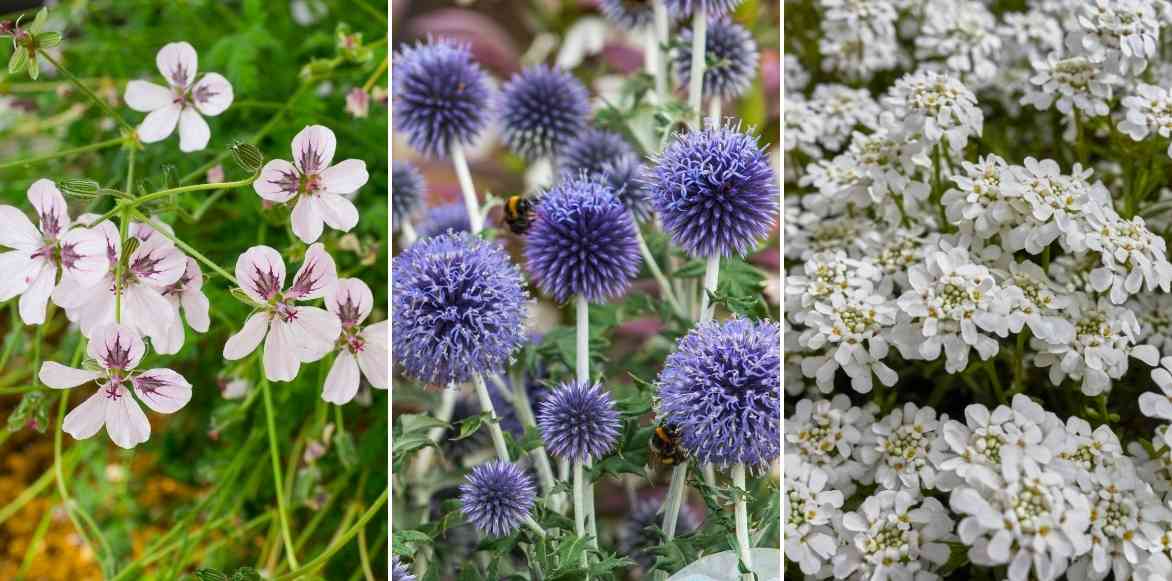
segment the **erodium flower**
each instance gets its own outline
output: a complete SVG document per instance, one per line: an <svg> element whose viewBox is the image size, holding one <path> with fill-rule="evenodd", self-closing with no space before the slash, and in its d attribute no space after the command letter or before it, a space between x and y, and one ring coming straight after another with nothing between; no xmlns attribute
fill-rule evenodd
<svg viewBox="0 0 1172 581"><path fill-rule="evenodd" d="M694 257L744 255L751 251L758 241L769 233L775 222L778 210L776 177L767 157L751 135L723 126L679 135L659 158L648 173L646 183L656 210L673 242Z"/></svg>
<svg viewBox="0 0 1172 581"><path fill-rule="evenodd" d="M135 398L156 412L170 414L184 407L191 399L191 385L179 374L171 369L159 368L134 372L145 352L145 345L137 331L124 325L109 325L96 330L87 348L88 355L97 365L97 369L79 369L52 362L43 362L38 376L45 385L55 389L69 389L94 381L99 385L98 391L64 417L63 430L76 439L85 439L94 436L104 425L112 441L120 447L129 449L149 440L151 425Z"/></svg>
<svg viewBox="0 0 1172 581"><path fill-rule="evenodd" d="M741 0L665 0L665 4L670 14L678 18L689 17L697 10L702 9L710 16L718 16L726 14L730 12L743 1Z"/></svg>
<svg viewBox="0 0 1172 581"><path fill-rule="evenodd" d="M404 221L411 221L423 204L423 198L426 188L424 180L418 169L412 163L401 160L394 160L392 164L391 193L392 219L396 228Z"/></svg>
<svg viewBox="0 0 1172 581"><path fill-rule="evenodd" d="M422 218L416 226L417 235L419 239L426 238L451 232L471 232L471 226L466 205L462 202L453 202L427 208Z"/></svg>
<svg viewBox="0 0 1172 581"><path fill-rule="evenodd" d="M453 145L471 145L488 123L490 91L486 74L473 60L468 46L444 39L440 39L402 48L394 58L395 73L392 77L393 115L396 129L407 134L408 143L420 152L435 158L445 158Z"/></svg>
<svg viewBox="0 0 1172 581"><path fill-rule="evenodd" d="M705 58L710 63L704 68L703 81L703 94L716 96L723 99L730 99L740 96L748 90L757 74L758 64L758 49L752 35L746 28L726 18L719 18L708 21L705 39ZM679 45L673 59L677 76L681 85L688 86L690 77L691 61L692 32L690 28L680 32Z"/></svg>
<svg viewBox="0 0 1172 581"><path fill-rule="evenodd" d="M163 46L156 55L156 65L169 85L165 87L145 81L133 80L127 83L123 99L132 110L149 113L137 129L138 137L143 143L153 143L168 138L178 125L181 151L190 152L205 149L210 139L210 128L201 115L217 116L227 109L233 101L233 89L228 80L218 73L206 73L196 81L198 59L195 49L188 42L175 42Z"/></svg>
<svg viewBox="0 0 1172 581"><path fill-rule="evenodd" d="M536 490L530 478L514 464L501 461L490 461L475 468L460 487L461 493L462 511L471 523L482 532L494 536L506 536L517 530L532 509L536 495Z"/></svg>
<svg viewBox="0 0 1172 581"><path fill-rule="evenodd" d="M643 0L600 0L599 9L608 20L623 29L635 32L645 31L652 24L653 16L652 4Z"/></svg>
<svg viewBox="0 0 1172 581"><path fill-rule="evenodd" d="M639 499L631 510L623 516L623 520L618 526L618 538L617 547L620 554L634 560L644 572L650 571L657 557L652 551L662 540L657 528L661 525L663 500L661 495L657 497L647 497ZM680 506L676 531L677 535L684 535L696 530L703 520L686 502Z"/></svg>
<svg viewBox="0 0 1172 581"><path fill-rule="evenodd" d="M406 566L401 563L398 556L394 556L392 559L392 564L391 575L392 581L416 581L416 577L410 573Z"/></svg>
<svg viewBox="0 0 1172 581"><path fill-rule="evenodd" d="M110 262L106 252L105 240L100 233L72 224L64 197L51 180L39 179L28 188L27 195L39 218L39 227L33 225L25 214L13 206L0 205L0 247L8 247L10 251L0 253L0 303L20 294L19 311L22 321L27 324L40 324L44 322L46 306L50 297L59 286L57 273L61 273L60 287L88 287L98 283L109 269Z"/></svg>
<svg viewBox="0 0 1172 581"><path fill-rule="evenodd" d="M605 185L595 180L580 177L564 180L545 193L536 210L534 221L526 238L525 256L528 269L539 289L562 303L577 294L592 302L603 302L623 294L637 274L641 261L634 223L623 205Z"/></svg>
<svg viewBox="0 0 1172 581"><path fill-rule="evenodd" d="M209 309L211 304L202 289L203 279L202 272L196 260L185 256L186 264L185 270L178 280L162 289L162 295L172 306L174 312L163 338L154 346L157 351L164 354L177 353L184 341L184 333L183 320L179 315L181 308L189 327L199 333L206 333L210 325Z"/></svg>
<svg viewBox="0 0 1172 581"><path fill-rule="evenodd" d="M590 110L588 91L569 71L537 65L525 69L511 78L502 88L498 107L503 139L513 152L529 160L547 157L558 151L585 129Z"/></svg>
<svg viewBox="0 0 1172 581"><path fill-rule="evenodd" d="M275 159L265 165L253 186L259 197L275 203L286 203L295 199L292 212L292 229L299 239L309 245L320 239L324 224L328 224L331 228L345 232L353 228L359 220L359 214L353 203L346 197L365 185L369 178L364 161L350 158L331 166L336 148L336 139L332 130L321 125L311 125L301 130L292 141L293 162Z"/></svg>
<svg viewBox="0 0 1172 581"><path fill-rule="evenodd" d="M585 382L564 383L539 405L537 423L548 451L559 458L584 462L599 459L613 448L617 440L621 425L613 400L601 384Z"/></svg>
<svg viewBox="0 0 1172 581"><path fill-rule="evenodd" d="M680 428L683 448L701 463L725 467L738 463L762 470L779 455L781 398L780 387L780 328L772 322L755 322L735 317L722 323L712 322L699 325L678 342L676 351L669 355L657 380L659 404L658 414Z"/></svg>
<svg viewBox="0 0 1172 581"><path fill-rule="evenodd" d="M896 491L882 490L864 500L858 511L843 514L842 527L848 543L844 551L839 551L834 558L834 577L859 581L886 579L933 579L949 560L950 550L947 541L954 540L953 523L946 508L934 497L920 497L919 492L906 490Z"/></svg>
<svg viewBox="0 0 1172 581"><path fill-rule="evenodd" d="M324 400L339 405L347 403L356 395L360 384L360 375L365 376L373 388L388 389L388 335L387 321L366 325L362 325L373 309L373 296L369 287L359 279L341 278L328 290L325 299L326 307L341 323L341 335L338 340L337 356L326 378L322 396Z"/></svg>
<svg viewBox="0 0 1172 581"><path fill-rule="evenodd" d="M291 286L285 290L286 269L281 254L269 246L253 246L239 257L235 269L235 276L243 292L254 304L256 310L246 321L242 329L227 340L223 350L224 359L237 360L253 352L264 339L263 367L269 381L292 381L297 375L301 364L316 361L331 351L343 328L338 317L324 309L302 305L296 303L324 297L337 280L335 263L321 243L310 246Z"/></svg>
<svg viewBox="0 0 1172 581"><path fill-rule="evenodd" d="M513 352L525 342L526 294L520 272L499 245L462 233L450 233L420 240L392 261L392 342L394 355L410 377L427 383L443 385L468 381L473 374L495 372L507 366Z"/></svg>

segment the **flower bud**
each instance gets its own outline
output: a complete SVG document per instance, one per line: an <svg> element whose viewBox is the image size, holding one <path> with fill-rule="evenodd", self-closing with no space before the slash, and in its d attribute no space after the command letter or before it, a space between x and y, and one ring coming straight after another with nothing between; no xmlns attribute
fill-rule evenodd
<svg viewBox="0 0 1172 581"><path fill-rule="evenodd" d="M57 185L60 190L67 195L78 197L89 198L95 197L100 188L100 184L94 180L83 178L67 178L58 181Z"/></svg>
<svg viewBox="0 0 1172 581"><path fill-rule="evenodd" d="M260 169L264 162L264 157L261 151L255 146L251 144L238 142L232 146L232 153L237 164L242 168L250 172L255 172Z"/></svg>

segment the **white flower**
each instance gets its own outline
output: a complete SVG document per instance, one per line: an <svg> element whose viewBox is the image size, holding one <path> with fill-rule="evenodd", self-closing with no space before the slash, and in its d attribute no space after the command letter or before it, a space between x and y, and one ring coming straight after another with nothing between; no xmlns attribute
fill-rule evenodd
<svg viewBox="0 0 1172 581"><path fill-rule="evenodd" d="M810 76L797 57L793 54L788 53L784 55L783 64L784 85L786 92L795 94L804 89L810 80Z"/></svg>
<svg viewBox="0 0 1172 581"><path fill-rule="evenodd" d="M333 132L324 126L314 125L306 127L295 136L292 143L294 162L276 159L269 162L262 168L260 176L252 185L262 199L277 203L285 203L296 198L292 213L292 229L299 239L308 244L315 242L322 235L323 223L346 233L358 223L359 215L353 203L346 197L365 185L369 178L364 160L348 159L331 166L336 147L336 139Z"/></svg>
<svg viewBox="0 0 1172 581"><path fill-rule="evenodd" d="M145 345L137 332L124 325L109 325L96 330L86 351L97 364L98 370L73 368L54 362L43 362L38 376L45 385L55 389L68 389L93 381L99 382L99 390L64 417L63 430L76 439L85 439L95 435L104 425L112 441L120 447L129 449L149 439L151 426L135 397L149 408L159 413L170 414L184 407L191 400L191 385L177 372L165 367L134 372L145 352Z"/></svg>
<svg viewBox="0 0 1172 581"><path fill-rule="evenodd" d="M1062 312L1070 303L1069 297L1060 293L1060 287L1053 282L1037 264L1029 261L1010 261L1009 272L1004 282L1004 294L1009 311L1007 317L1009 332L1018 333L1027 325L1034 336L1051 342L1066 342L1073 338L1074 326L1062 316Z"/></svg>
<svg viewBox="0 0 1172 581"><path fill-rule="evenodd" d="M950 75L921 70L899 78L882 100L904 133L921 134L931 145L946 140L953 151L961 151L967 143L970 136L981 136L983 124L983 115L971 90L958 80Z"/></svg>
<svg viewBox="0 0 1172 581"><path fill-rule="evenodd" d="M1019 196L1028 205L1020 212L1027 218L1003 238L1007 250L1014 251L1023 249L1032 254L1039 254L1056 239L1068 250L1079 253L1085 250L1085 239L1088 228L1084 214L1093 208L1110 204L1110 194L1100 182L1091 184L1088 180L1094 171L1075 164L1070 175L1063 174L1057 162L1050 159L1038 160L1027 156L1023 166L1010 166L1003 176L1003 190L1011 196Z"/></svg>
<svg viewBox="0 0 1172 581"><path fill-rule="evenodd" d="M800 94L791 94L787 93L784 98L783 117L784 124L783 139L783 150L787 152L798 151L806 155L819 158L822 154L818 144L819 137L823 134L823 119L812 103Z"/></svg>
<svg viewBox="0 0 1172 581"><path fill-rule="evenodd" d="M841 150L858 127L871 127L876 124L880 113L880 106L866 89L855 89L844 85L834 84L821 84L816 87L809 102L821 120L821 134L818 141L828 150L833 151Z"/></svg>
<svg viewBox="0 0 1172 581"><path fill-rule="evenodd" d="M1165 139L1172 138L1172 94L1166 89L1140 82L1136 86L1136 95L1131 95L1123 98L1122 103L1126 110L1124 117L1118 124L1118 129L1127 134L1135 141L1141 141L1153 133ZM1172 144L1170 144L1166 154L1172 157Z"/></svg>
<svg viewBox="0 0 1172 581"><path fill-rule="evenodd" d="M1108 425L1103 424L1093 429L1087 421L1071 415L1067 420L1065 426L1065 437L1058 441L1054 467L1070 482L1077 482L1087 492L1094 474L1101 470L1114 470L1119 468L1123 454L1122 446L1118 438Z"/></svg>
<svg viewBox="0 0 1172 581"><path fill-rule="evenodd" d="M951 490L963 483L973 486L997 486L999 475L1022 472L1024 466L1034 467L1047 465L1052 459L1057 443L1065 434L1049 421L1045 411L1022 393L1013 398L1012 407L1002 405L991 411L982 404L970 404L965 409L965 424L955 420L945 421L941 432L948 447L940 456L937 486L943 490Z"/></svg>
<svg viewBox="0 0 1172 581"><path fill-rule="evenodd" d="M811 466L826 471L831 486L843 490L845 495L853 491L853 480L863 477L865 468L855 457L857 447L864 442L864 433L869 432L870 424L874 421L873 413L862 408L852 406L849 398L842 393L833 398L813 401L806 399L800 400L794 407L794 413L785 423L785 454L787 459L792 456L800 458Z"/></svg>
<svg viewBox="0 0 1172 581"><path fill-rule="evenodd" d="M1172 430L1168 430L1170 424L1162 424L1156 428L1150 442L1151 450L1138 441L1131 442L1128 446L1128 452L1134 459L1137 471L1144 481L1152 486L1155 492L1166 496L1172 489L1172 449L1167 442L1172 435Z"/></svg>
<svg viewBox="0 0 1172 581"><path fill-rule="evenodd" d="M1091 551L1072 564L1069 578L1075 581L1091 580L1099 581L1114 571L1114 579L1130 579L1135 567L1149 559L1151 546L1143 532L1164 528L1156 523L1166 523L1172 515L1163 506L1148 484L1139 479L1131 463L1124 461L1111 470L1103 469L1095 471L1085 483L1079 484L1091 503Z"/></svg>
<svg viewBox="0 0 1172 581"><path fill-rule="evenodd" d="M1065 115L1072 115L1075 108L1091 118L1107 115L1114 85L1118 84L1118 78L1103 69L1103 65L1096 63L1084 56L1061 57L1058 52L1051 52L1045 61L1039 60L1032 61L1035 74L1030 80L1032 85L1020 102L1025 105L1032 105L1040 110L1047 110L1053 105Z"/></svg>
<svg viewBox="0 0 1172 581"><path fill-rule="evenodd" d="M952 533L954 524L944 506L933 497L921 498L914 492L885 490L867 498L858 511L843 514L842 526L850 541L845 552L841 552L834 558L834 574L836 578L862 581L886 579L926 581L939 578L934 574L949 560L950 550L945 541L954 538Z"/></svg>
<svg viewBox="0 0 1172 581"><path fill-rule="evenodd" d="M1140 327L1133 312L1125 308L1112 305L1105 297L1094 303L1084 295L1077 295L1067 311L1068 320L1074 324L1075 333L1069 342L1037 342L1039 352L1035 360L1038 367L1050 367L1049 379L1057 386L1067 377L1082 382L1081 391L1088 396L1096 396L1110 389L1112 380L1121 378L1128 368L1130 357L1134 357L1152 366L1156 365L1160 353L1150 345L1136 345Z"/></svg>
<svg viewBox="0 0 1172 581"><path fill-rule="evenodd" d="M1158 288L1167 293L1172 287L1172 266L1166 258L1166 244L1163 237L1153 234L1147 227L1142 217L1136 216L1129 220L1124 220L1109 206L1100 206L1084 214L1088 228L1085 243L1088 249L1099 253L1102 265L1090 272L1090 285L1098 292L1108 292L1112 303L1121 304L1146 286L1148 291L1154 291Z"/></svg>
<svg viewBox="0 0 1172 581"><path fill-rule="evenodd" d="M0 254L0 302L20 295L19 312L22 321L27 324L40 324L44 322L47 302L55 290L93 286L109 271L110 261L106 253L105 241L99 233L72 223L64 197L51 180L39 179L28 188L27 195L39 218L39 227L33 225L25 214L13 206L0 205L0 246L12 249Z"/></svg>
<svg viewBox="0 0 1172 581"><path fill-rule="evenodd" d="M337 280L335 263L322 245L318 243L309 247L302 265L288 290L284 288L286 270L280 253L268 246L253 246L238 258L235 274L243 292L254 302L258 311L249 316L242 329L227 341L223 350L224 359L237 360L253 352L265 340L263 363L266 377L271 381L291 381L296 377L301 364L316 361L332 351L342 329L338 316L320 308L300 305L296 302L324 297Z"/></svg>
<svg viewBox="0 0 1172 581"><path fill-rule="evenodd" d="M805 575L815 575L831 560L837 548L831 525L837 519L844 500L843 493L837 490L827 490L828 476L824 470L804 463L800 457L787 455L785 459L786 466L783 505L785 552L787 558L797 563Z"/></svg>
<svg viewBox="0 0 1172 581"><path fill-rule="evenodd" d="M337 356L326 378L322 396L324 400L339 405L347 404L357 394L360 383L360 372L376 389L388 389L387 355L388 351L388 330L386 321L365 326L361 325L369 315L373 307L373 296L368 286L360 280L351 278L339 279L326 295L326 308L340 320L342 329Z"/></svg>
<svg viewBox="0 0 1172 581"><path fill-rule="evenodd" d="M948 221L953 223L971 225L974 234L983 239L987 239L1020 222L1021 190L1001 187L1009 166L1003 159L996 155L991 154L974 162L961 161L965 173L951 176L957 187L944 192L941 201L946 207Z"/></svg>
<svg viewBox="0 0 1172 581"><path fill-rule="evenodd" d="M1138 401L1141 413L1149 417L1172 421L1172 371L1172 357L1164 357L1160 362L1160 366L1152 370L1151 378L1162 391L1163 395L1152 392L1146 392L1140 395Z"/></svg>
<svg viewBox="0 0 1172 581"><path fill-rule="evenodd" d="M1146 68L1148 60L1156 57L1160 25L1153 0L1095 0L1083 3L1083 10L1078 19L1083 33L1074 35L1082 49L1087 51L1096 62L1105 62L1115 72L1126 75L1142 72Z"/></svg>
<svg viewBox="0 0 1172 581"><path fill-rule="evenodd" d="M159 71L167 81L167 87L144 81L134 80L128 82L124 96L127 106L136 111L149 113L138 128L138 137L144 143L153 143L168 138L178 125L181 151L190 152L205 149L210 139L210 128L201 115L218 116L230 106L234 98L231 84L222 76L216 73L206 73L197 81L197 55L194 48L187 41L166 44L157 54L156 63Z"/></svg>
<svg viewBox="0 0 1172 581"><path fill-rule="evenodd" d="M844 295L859 293L870 294L881 278L881 274L869 261L850 258L842 250L833 252L821 252L810 257L802 266L802 274L793 274L786 277L785 288L786 295L794 298L790 300L806 310L819 302L826 302L836 295ZM798 317L794 321L801 322L804 318Z"/></svg>
<svg viewBox="0 0 1172 581"><path fill-rule="evenodd" d="M938 233L924 231L923 227L897 228L885 231L874 229L862 234L866 248L867 260L882 272L885 278L881 284L891 284L895 289L906 290L911 287L908 281L908 273L911 267L919 263L923 258L925 248L933 248L939 245Z"/></svg>
<svg viewBox="0 0 1172 581"><path fill-rule="evenodd" d="M823 13L819 43L820 53L824 55L823 69L841 71L851 78L867 78L877 71L891 69L897 65L900 48L897 42L895 24L897 17L896 6L889 0L819 0Z"/></svg>
<svg viewBox="0 0 1172 581"><path fill-rule="evenodd" d="M861 393L871 392L873 373L885 387L894 385L898 379L897 373L881 361L888 355L889 343L883 331L895 324L896 308L880 295L857 292L847 295L836 293L830 296L829 300L816 303L812 312L806 313L804 323L810 327L799 338L799 343L807 349L816 351L825 348L827 352L824 356L809 356L802 360L802 373L808 377L816 377L819 388L825 393L832 391L836 372L840 367L851 379L852 388Z"/></svg>
<svg viewBox="0 0 1172 581"><path fill-rule="evenodd" d="M1009 12L1002 14L1003 22L998 31L1003 41L1003 47L1012 62L1023 60L1030 62L1040 59L1052 52L1060 50L1063 44L1063 32L1062 27L1056 18L1037 9L1032 9L1025 12Z"/></svg>
<svg viewBox="0 0 1172 581"><path fill-rule="evenodd" d="M941 433L935 410L930 407L919 408L913 403L909 402L873 424L871 428L874 435L873 441L862 445L860 457L864 463L876 466L875 482L882 488L892 490L908 489L918 494L920 490L935 488L936 466L943 460L942 455L946 445Z"/></svg>
<svg viewBox="0 0 1172 581"><path fill-rule="evenodd" d="M922 59L943 58L948 69L960 74L965 78L983 82L991 80L997 72L996 62L1002 43L996 32L996 18L982 3L970 0L931 0L924 9L925 21L920 34L915 39L917 57Z"/></svg>
<svg viewBox="0 0 1172 581"><path fill-rule="evenodd" d="M203 279L202 272L197 262L192 257L186 257L186 267L181 277L174 283L163 288L161 293L171 304L174 310L163 341L155 348L161 353L177 353L184 341L184 328L179 313L181 307L190 328L199 333L206 333L210 324L209 311L210 303L202 289Z"/></svg>

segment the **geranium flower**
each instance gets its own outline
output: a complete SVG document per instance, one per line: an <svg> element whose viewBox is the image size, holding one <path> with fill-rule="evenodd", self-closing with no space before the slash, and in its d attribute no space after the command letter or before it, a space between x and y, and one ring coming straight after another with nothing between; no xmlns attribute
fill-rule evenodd
<svg viewBox="0 0 1172 581"><path fill-rule="evenodd" d="M88 346L87 355L97 363L98 369L78 369L50 361L42 364L39 374L40 381L53 389L70 389L95 380L100 389L64 417L63 430L78 440L93 437L104 425L112 441L120 447L129 449L149 439L151 427L147 417L131 394L149 408L159 413L170 414L184 407L191 399L192 387L182 375L168 368L156 368L134 373L145 352L145 345L139 333L129 326L116 324L97 329Z"/></svg>
<svg viewBox="0 0 1172 581"><path fill-rule="evenodd" d="M231 84L219 73L207 73L197 81L197 55L193 46L185 41L166 44L156 55L157 68L169 83L167 87L140 80L128 81L123 100L133 110L149 113L137 129L139 140L144 143L153 143L168 138L178 125L181 151L190 152L205 149L210 138L210 128L201 115L218 116L230 106L234 98Z"/></svg>
<svg viewBox="0 0 1172 581"><path fill-rule="evenodd" d="M172 306L174 314L171 318L163 339L166 347L155 346L162 353L177 353L184 341L183 323L178 313L181 307L189 326L198 333L205 333L210 326L209 309L209 300L202 290L203 279L202 272L197 262L192 257L186 257L186 267L180 278L174 283L162 289L162 295Z"/></svg>
<svg viewBox="0 0 1172 581"><path fill-rule="evenodd" d="M362 323L370 314L373 304L373 296L369 287L359 279L347 278L338 280L326 296L326 309L340 320L342 332L338 342L337 356L326 378L322 397L326 401L339 405L347 403L356 396L360 383L360 371L376 389L387 389L388 379L387 359L388 343L387 322L383 321L363 327Z"/></svg>
<svg viewBox="0 0 1172 581"><path fill-rule="evenodd" d="M245 294L256 303L259 309L247 319L242 329L227 340L222 355L229 360L237 360L253 352L265 340L263 363L266 377L271 381L290 381L296 377L301 364L319 360L332 350L342 328L341 320L333 314L321 308L298 305L298 301L322 298L337 281L335 263L320 243L310 246L301 267L295 275L292 286L283 291L286 271L280 253L268 246L254 246L239 257L235 269L235 276Z"/></svg>
<svg viewBox="0 0 1172 581"><path fill-rule="evenodd" d="M107 271L110 264L101 235L86 228L72 228L64 196L49 179L39 179L31 185L26 194L39 216L39 227L35 227L23 212L12 206L0 206L0 247L9 247L11 251L0 253L0 302L21 294L19 310L22 321L27 324L40 324L44 322L47 302L58 285L57 272L61 272L61 286L81 285L88 286L97 283Z"/></svg>
<svg viewBox="0 0 1172 581"><path fill-rule="evenodd" d="M272 160L262 168L260 177L253 183L254 189L263 199L277 203L285 203L297 197L292 213L292 228L297 237L307 244L315 242L321 235L324 223L337 230L348 231L357 224L359 217L357 209L344 195L353 193L366 184L369 178L364 160L348 159L331 166L336 146L335 134L325 126L314 125L306 127L295 136L292 142L294 161Z"/></svg>

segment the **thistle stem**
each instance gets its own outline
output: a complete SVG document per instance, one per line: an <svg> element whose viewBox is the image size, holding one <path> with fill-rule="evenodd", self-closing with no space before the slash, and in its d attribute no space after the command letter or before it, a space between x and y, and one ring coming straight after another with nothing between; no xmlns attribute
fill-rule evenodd
<svg viewBox="0 0 1172 581"><path fill-rule="evenodd" d="M487 387L483 378L480 374L473 374L473 382L482 410L490 415L489 431L498 457L502 462L511 462L507 447L494 406L487 390Z"/></svg>
<svg viewBox="0 0 1172 581"><path fill-rule="evenodd" d="M693 15L691 65L689 76L689 106L694 114L697 125L702 125L702 100L703 78L705 71L705 59L707 16L704 3L697 3Z"/></svg>
<svg viewBox="0 0 1172 581"><path fill-rule="evenodd" d="M535 418L528 396L526 387L522 381L514 381L514 406L522 425L527 428L536 427ZM548 497L551 493L555 484L551 464L546 450L543 445L531 451L542 487ZM560 494L558 498L550 497L550 501L556 511L560 504Z"/></svg>
<svg viewBox="0 0 1172 581"><path fill-rule="evenodd" d="M636 238L645 263L655 279L663 296L678 315L683 318L687 316L675 295L673 291L670 283L661 270L644 237L633 214L630 214L632 221L635 225Z"/></svg>
<svg viewBox="0 0 1172 581"><path fill-rule="evenodd" d="M716 292L719 274L720 255L716 254L707 258L706 268L704 278L704 286L700 296L701 303L701 307L699 319L699 323L703 324L712 320L715 309L710 304L709 292Z"/></svg>
<svg viewBox="0 0 1172 581"><path fill-rule="evenodd" d="M455 143L451 146L450 155L459 183L470 222L471 231L474 235L479 234L483 227L483 219L481 215L478 200L467 161L461 144Z"/></svg>
<svg viewBox="0 0 1172 581"><path fill-rule="evenodd" d="M709 115L710 125L713 127L720 127L722 120L722 99L717 95L711 95L709 102Z"/></svg>
<svg viewBox="0 0 1172 581"><path fill-rule="evenodd" d="M580 538L585 538L586 534L586 529L585 524L586 520L584 496L583 462L580 460L574 460L573 465L573 497L575 529L576 535ZM582 553L581 562L584 568L587 564L587 558L585 552Z"/></svg>
<svg viewBox="0 0 1172 581"><path fill-rule="evenodd" d="M576 355L576 377L578 382L589 382L589 303L583 295L577 295L577 318L576 322L577 330Z"/></svg>
<svg viewBox="0 0 1172 581"><path fill-rule="evenodd" d="M664 509L663 520L664 544L674 539L678 520L678 515L682 505L689 461L684 461L673 468L670 484L665 500L666 504ZM666 573L658 572L660 578L666 578Z"/></svg>
<svg viewBox="0 0 1172 581"><path fill-rule="evenodd" d="M531 515L526 515L524 522L525 525L529 527L532 531L542 538L546 537L546 533L544 529L533 519Z"/></svg>
<svg viewBox="0 0 1172 581"><path fill-rule="evenodd" d="M435 418L445 424L450 421L459 390L455 384L450 384L447 388L442 390L440 404L435 413ZM422 475L427 473L435 456L435 449L429 446L423 448L415 460L412 468L413 478L417 478ZM447 427L434 427L428 433L428 439L433 442L438 442Z"/></svg>
<svg viewBox="0 0 1172 581"><path fill-rule="evenodd" d="M669 21L668 14L664 0L652 0L654 33L656 58L656 67L654 72L657 101L661 105L667 103L670 98L668 79L667 59L663 49L668 42L669 28Z"/></svg>
<svg viewBox="0 0 1172 581"><path fill-rule="evenodd" d="M750 548L747 503L742 493L746 490L745 464L737 463L732 468L732 475L733 485L739 490L734 505L734 515L738 557L745 567L751 570L752 566L750 552ZM742 577L743 581L752 581L754 576L750 572Z"/></svg>
<svg viewBox="0 0 1172 581"><path fill-rule="evenodd" d="M408 220L404 220L399 224L400 236L404 246L407 247L411 246L418 238L417 234L412 224Z"/></svg>
<svg viewBox="0 0 1172 581"><path fill-rule="evenodd" d="M287 561L291 570L297 570L299 566L296 558L294 545L290 531L287 504L284 493L283 478L281 472L279 446L277 440L275 424L275 416L272 402L270 386L262 368L260 380L264 403L267 428L270 446L270 452L274 481L274 487L278 503L278 517Z"/></svg>

